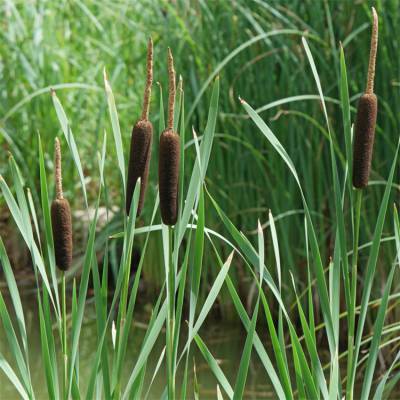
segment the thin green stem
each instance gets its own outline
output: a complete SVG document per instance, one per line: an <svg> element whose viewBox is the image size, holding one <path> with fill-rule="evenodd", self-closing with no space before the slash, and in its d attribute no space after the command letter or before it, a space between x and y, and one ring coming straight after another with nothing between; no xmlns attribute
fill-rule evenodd
<svg viewBox="0 0 400 400"><path fill-rule="evenodd" d="M166 278L168 281L168 311L166 335L167 343L167 353L168 375L168 398L171 400L175 400L175 369L173 353L174 349L174 337L175 315L175 273L173 259L173 228L169 226L168 231L169 250L168 267L168 275Z"/></svg>
<svg viewBox="0 0 400 400"><path fill-rule="evenodd" d="M355 328L355 315L356 303L357 281L358 248L359 242L359 235L361 211L362 199L362 190L355 190L355 208L354 215L355 219L353 241L353 250L351 280L351 297L350 306L348 312L348 348L347 371L347 376L349 377L346 388L347 399L351 400L353 399L354 381L352 372L354 367L353 364L354 342Z"/></svg>
<svg viewBox="0 0 400 400"><path fill-rule="evenodd" d="M62 339L63 361L63 365L64 369L63 374L63 398L66 399L66 395L69 389L66 387L68 379L67 380L68 368L68 364L67 341L67 324L66 301L66 282L65 273L63 270L62 275Z"/></svg>

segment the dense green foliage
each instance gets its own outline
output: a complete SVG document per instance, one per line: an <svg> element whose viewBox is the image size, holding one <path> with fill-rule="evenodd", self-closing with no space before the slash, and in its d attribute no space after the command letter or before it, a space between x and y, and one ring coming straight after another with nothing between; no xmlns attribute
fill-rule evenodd
<svg viewBox="0 0 400 400"><path fill-rule="evenodd" d="M38 183L36 164L37 131L45 143L59 133L59 125L48 94L50 87L54 87L64 106L78 145L92 198L90 175L96 165L96 159L104 129L110 131L102 88L102 68L106 67L112 83L120 117L122 137L127 152L132 123L139 117L144 78L146 40L150 33L155 40L155 80L167 85L164 63L166 46L173 45L177 72L183 76L188 107L186 138L190 141L192 125L201 132L205 122L207 106L207 87L217 73L221 78L221 97L216 139L207 180L209 187L233 221L245 232L253 232L257 218L266 223L268 208L276 215L295 213L286 219L289 223L278 224L277 229L284 234L284 260L296 273L305 260L304 245L296 233L302 223L301 204L294 180L281 168L277 168L277 158L243 113L238 100L239 95L253 105L270 124L298 167L305 182L310 207L318 220L316 225L326 244L321 250L325 261L332 255L332 221L334 214L329 193L332 183L327 174L329 167L327 137L313 80L300 44L300 32L307 32L325 91L336 150L342 164L344 159L344 136L340 115L338 77L339 70L338 53L339 40L343 43L346 55L351 103L352 107L364 89L369 47L368 3L313 1L292 1L283 7L280 2L244 1L193 2L179 1L175 3L146 1L132 3L119 1L20 3L6 2L3 6L7 16L3 23L1 47L0 92L1 140L13 153L23 169L36 198ZM381 21L376 87L380 108L372 178L374 185L369 192L363 228L366 233L371 232L384 180L394 153L399 123L396 112L400 105L399 80L399 12L396 1L389 0L377 5ZM105 171L116 204L121 204L121 194L114 162L110 162ZM158 124L158 94L154 91L151 120ZM155 198L157 169L154 164L151 168L151 198ZM77 182L77 172L67 166L65 181ZM74 195L77 208L83 208L82 199ZM211 227L217 224L213 214L208 220ZM144 219L148 220L152 208L148 205ZM311 98L294 97L311 94ZM275 104L281 99L286 100L280 105ZM269 31L273 36L263 37Z"/></svg>
<svg viewBox="0 0 400 400"><path fill-rule="evenodd" d="M40 322L44 369L49 393L84 393L77 379L79 342L89 281L94 287L98 345L86 393L89 399L97 389L107 398L140 396L146 374L146 361L165 324L165 352L160 355L167 373L169 398L186 389L187 380L175 384L176 370L191 371L190 346L197 346L228 398L242 398L251 357L257 352L278 398L297 397L352 398L355 382L362 379L354 394L367 398L374 392L380 399L387 381L394 385L398 376L396 360L382 377L375 373L379 348L385 347L392 362L398 338L398 266L400 250L399 225L396 209L391 206L399 195L399 166L397 158L400 123L397 112L400 106L399 2L389 0L376 4L381 26L375 89L379 106L377 131L370 185L362 194L352 189L348 175L351 164L351 129L357 100L365 87L370 31L369 3L290 0L284 7L277 1L125 2L121 1L17 2L7 1L2 6L5 12L0 49L0 142L14 156L7 163L5 151L0 162L2 206L7 208L29 248L41 292L37 291ZM124 208L125 171L132 123L139 117L144 82L146 40L151 33L154 41L155 85L150 115L157 135L163 130L166 87L166 48L171 46L184 91L177 100L177 125L185 152L181 158L180 213L177 225L171 230L160 224L157 190L157 139L154 146L146 205L138 222L119 213L97 232L98 206ZM70 276L80 275L79 291L74 285L71 327L66 338L62 296L58 293L48 206L54 189L47 176L52 170L52 143L56 134L64 138L64 189L73 209L95 211L89 227L82 227L84 241ZM231 317L242 322L247 334L236 380L229 382L198 333L218 297L221 309L230 307ZM0 256L19 323L6 339L15 351L16 376L2 356L0 366L24 397L33 398L26 333L18 293L4 247L0 245ZM154 285L159 295L138 358L130 364L130 378L122 383L121 372L126 366L124 357L135 307L139 277ZM101 269L94 254L105 247L106 251L97 253L106 266L111 263L117 290L107 293L108 268ZM133 247L142 250L137 273L129 286ZM5 329L13 325L1 295L0 313ZM261 321L271 340L270 346L262 342L257 333ZM57 366L58 339L69 362ZM113 320L116 324L116 348L107 341ZM130 212L136 211L138 195L137 191ZM178 344L183 331L187 341ZM33 201L25 193L29 186Z"/></svg>

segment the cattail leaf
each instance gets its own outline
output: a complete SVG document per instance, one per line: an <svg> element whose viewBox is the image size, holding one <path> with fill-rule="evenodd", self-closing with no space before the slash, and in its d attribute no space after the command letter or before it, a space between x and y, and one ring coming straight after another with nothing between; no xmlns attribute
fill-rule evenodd
<svg viewBox="0 0 400 400"><path fill-rule="evenodd" d="M10 109L7 112L2 119L3 123L11 117L34 98L48 93L52 90L75 89L81 89L90 91L101 91L100 87L96 85L91 85L83 83L75 82L66 83L58 84L53 85L44 87L33 92L28 95L21 100Z"/></svg>
<svg viewBox="0 0 400 400"><path fill-rule="evenodd" d="M270 359L256 331L253 338L254 346L259 356L260 360L266 371L270 379L275 392L279 399L283 400L287 399L280 380ZM238 314L244 326L248 330L250 326L250 319L230 278L227 274L225 281L233 303ZM222 265L222 261L219 256L214 246L215 253L219 261L219 264Z"/></svg>
<svg viewBox="0 0 400 400"><path fill-rule="evenodd" d="M348 377L353 383L354 381L363 332L368 308L369 300L375 273L379 252L383 229L387 209L393 181L394 174L398 166L397 161L400 143L399 139L393 162L387 182L374 231L372 243L364 278L364 286L362 294L361 305L358 322L352 371L351 370L352 376Z"/></svg>
<svg viewBox="0 0 400 400"><path fill-rule="evenodd" d="M125 389L122 399L125 400L127 399L133 384L141 370L147 359L160 333L165 321L167 313L167 304L168 303L164 302L154 322L149 330L143 343L142 344L140 352L137 358L135 366L132 371Z"/></svg>
<svg viewBox="0 0 400 400"><path fill-rule="evenodd" d="M104 71L104 82L105 88L108 107L111 121L112 129L114 137L119 168L121 175L122 182L124 194L124 200L125 198L126 183L125 172L125 165L123 149L122 140L119 122L118 115L113 93L109 82L107 78L105 70Z"/></svg>
<svg viewBox="0 0 400 400"><path fill-rule="evenodd" d="M304 194L296 169L293 162L280 142L267 125L248 103L242 100L242 104L253 121L283 159L294 177L299 188L303 203L305 213L310 232L310 244L315 264L314 269L316 275L318 291L320 295L322 313L326 324L326 328L330 347L334 353L333 349L335 348L335 336L334 332L329 299L321 256L315 231L308 206Z"/></svg>
<svg viewBox="0 0 400 400"><path fill-rule="evenodd" d="M202 339L197 333L194 337L194 339L200 351L211 370L214 374L221 386L224 390L230 399L232 399L234 393L232 388L230 384L222 370Z"/></svg>
<svg viewBox="0 0 400 400"><path fill-rule="evenodd" d="M306 358L302 348L299 340L291 323L289 323L289 328L293 351L294 357L298 359L298 367L301 372L301 381L297 383L297 387L300 393L300 386L303 387L303 384L308 396L305 398L315 399L319 398L316 386L314 381Z"/></svg>
<svg viewBox="0 0 400 400"><path fill-rule="evenodd" d="M318 354L316 341L315 343L313 336L306 318L299 298L297 293L294 288L295 293L297 308L299 312L302 329L307 349L309 354L313 369L316 371L316 382L319 386L324 399L328 399L330 397L327 386L326 381L321 364ZM300 343L293 327L293 337L297 343L300 347ZM292 275L293 286L295 287L294 281Z"/></svg>
<svg viewBox="0 0 400 400"><path fill-rule="evenodd" d="M335 210L337 217L337 221L335 245L335 253L330 282L331 296L330 300L331 306L331 312L335 347L332 340L330 341L331 359L336 360L339 349L339 342L340 286L340 261L342 261L345 278L345 281L348 277L348 265L346 237L343 210L342 198L336 161L334 152L333 139L330 128L329 120L321 84L317 69L311 51L305 38L303 36L302 41L311 67L323 108L326 123L329 135L329 139L331 160L331 166L333 177L333 182L335 205ZM330 394L333 399L337 397L339 371L338 372L339 364L334 362L331 369L332 375L330 382ZM347 292L346 296L349 301L350 298L348 282L345 282L345 287Z"/></svg>
<svg viewBox="0 0 400 400"><path fill-rule="evenodd" d="M270 334L278 369L280 374L283 387L287 399L292 399L293 397L289 373L287 366L286 368L287 363L286 356L286 349L283 336L282 313L281 307L279 310L279 335L282 329L282 340L278 337L268 303L262 289L262 285L264 278L264 272L265 268L264 263L265 258L264 239L264 233L259 220L257 229L258 243L259 265L260 276L259 291L266 316L268 327ZM272 237L273 235L274 249L278 272L279 291L281 291L280 282L280 267L279 252L274 221L271 212L269 212L269 218Z"/></svg>
<svg viewBox="0 0 400 400"><path fill-rule="evenodd" d="M342 45L340 48L340 93L343 125L345 142L346 156L347 176L352 178L352 150L351 145L352 141L351 134L351 123L350 106L348 86L347 73L344 52ZM348 178L349 192L350 196L352 196L351 180Z"/></svg>
<svg viewBox="0 0 400 400"><path fill-rule="evenodd" d="M141 184L139 179L136 184L128 220L126 236L124 240L124 247L122 257L122 262L120 269L124 271L123 276L124 283L122 289L120 304L120 310L118 322L117 340L115 364L113 369L112 384L111 389L114 390L121 376L123 363L126 353L129 335L131 331L133 312L136 301L136 296L138 287L141 268L136 271L136 274L133 288L130 294L129 303L126 310L126 303L128 294L130 271L131 273L133 243L135 235L135 227L136 215L139 202L140 190ZM122 325L121 318L122 314L124 321Z"/></svg>
<svg viewBox="0 0 400 400"><path fill-rule="evenodd" d="M94 291L95 302L96 318L96 325L97 327L98 339L100 338L102 333L106 326L107 300L103 298L98 267L96 258L94 258L92 265L92 271ZM110 398L111 396L110 382L109 377L108 356L105 347L102 353L102 359L101 366L103 381L104 394L105 398ZM103 265L103 268L108 268L108 265Z"/></svg>
<svg viewBox="0 0 400 400"><path fill-rule="evenodd" d="M13 305L15 312L25 354L27 355L28 353L27 336L26 327L23 309L19 292L17 284L14 276L13 271L11 266L1 236L0 239L0 259L3 273L7 283L7 285Z"/></svg>
<svg viewBox="0 0 400 400"><path fill-rule="evenodd" d="M157 374L163 362L165 355L165 349L166 351L165 345L161 353L155 368L151 379L148 385L148 388L146 393L144 397L144 400L147 400L150 392L150 390Z"/></svg>
<svg viewBox="0 0 400 400"><path fill-rule="evenodd" d="M30 215L32 216L34 227L35 228L36 240L39 246L40 252L42 255L42 247L41 240L40 236L39 225L36 212L33 198L30 190L28 187L26 195L28 202Z"/></svg>
<svg viewBox="0 0 400 400"><path fill-rule="evenodd" d="M180 137L180 165L179 188L179 193L178 197L179 205L179 210L178 221L180 221L182 215L182 211L184 206L184 190L185 168L185 121L184 98L184 93L182 89L181 96L181 102L180 125L179 133ZM175 242L178 243L178 236L179 231L176 229L176 237Z"/></svg>
<svg viewBox="0 0 400 400"><path fill-rule="evenodd" d="M221 289L227 275L233 258L234 252L231 253L219 272L213 284L210 289L207 297L204 303L190 335L184 348L181 357L186 352L189 345L192 341L194 337L197 333L205 320L215 301Z"/></svg>
<svg viewBox="0 0 400 400"><path fill-rule="evenodd" d="M400 224L396 204L393 208L394 214L393 216L397 255L389 274L381 302L373 331L374 332L369 351L369 355L367 363L366 371L364 375L364 380L362 388L361 398L369 398L373 375L377 359L385 316L386 313L390 290L396 265L400 266ZM400 356L400 352L399 351L392 364L383 377L375 392L374 399L375 400L382 398L383 390L389 375L393 367Z"/></svg>
<svg viewBox="0 0 400 400"><path fill-rule="evenodd" d="M93 220L90 225L88 241L86 247L82 269L82 273L81 277L77 307L73 321L71 337L71 347L69 361L70 359L68 378L68 397L70 396L71 392L74 375L75 365L77 359L79 340L83 319L83 315L85 307L89 276L94 255L94 243L98 216L99 200L98 199Z"/></svg>
<svg viewBox="0 0 400 400"><path fill-rule="evenodd" d="M253 316L249 327L247 336L242 355L241 361L239 365L233 397L234 400L238 400L243 398L244 392L250 361L253 344L253 339L255 331L258 314L259 304L259 297L253 312Z"/></svg>
<svg viewBox="0 0 400 400"><path fill-rule="evenodd" d="M42 355L46 379L48 393L50 398L54 398L58 397L58 391L56 390L55 383L56 382L55 375L58 371L54 367L50 354L51 347L48 340L47 334L46 323L44 315L42 303L40 297L40 293L38 296L39 320L40 335Z"/></svg>
<svg viewBox="0 0 400 400"><path fill-rule="evenodd" d="M232 51L221 61L210 75L201 88L197 93L197 95L193 102L187 117L189 121L194 113L194 111L209 85L218 75L220 72L230 61L247 48L258 42L266 39L270 37L281 35L293 35L302 36L304 35L304 31L293 29L277 29L275 30L270 30L269 32L263 33L253 37L247 41L243 43ZM316 40L320 39L313 35L308 35L308 37Z"/></svg>
<svg viewBox="0 0 400 400"><path fill-rule="evenodd" d="M141 233L147 233L146 239L142 250L142 254L136 273L129 301L127 314L128 322L125 323L122 334L118 333L122 337L121 341L123 345L119 345L120 352L115 366L120 365L120 369L126 353L122 350L126 345L130 331L131 323L127 323L132 320L132 318L137 292L145 255L151 230L146 228ZM92 371L90 377L86 397L89 400L93 398L98 367L99 365L103 347L106 342L106 336L108 327L110 323L111 313L109 313L103 331L99 337L96 353L94 358ZM124 270L122 263L119 272L112 302L110 309L114 308L120 292L124 275L123 272ZM123 235L126 235L126 232L131 232L135 221L134 214L135 216L134 208L137 203L139 193L138 189L133 196L137 199L132 202L130 215L133 217L128 218L128 228ZM158 196L157 198L154 207L150 225L152 227L158 207ZM146 336L147 338L151 323L149 323L149 327ZM116 375L113 375L115 385L116 379ZM122 260L126 256L123 253ZM128 240L124 238L124 243ZM135 235L137 231L135 226ZM157 305L154 310L158 309ZM104 301L108 301L106 297ZM140 187L138 184L137 189Z"/></svg>
<svg viewBox="0 0 400 400"><path fill-rule="evenodd" d="M55 392L59 394L59 384L58 373L55 373L58 371L57 362L56 348L55 344L52 315L53 315L50 306L49 296L47 292L43 290L42 295L42 305L44 321L44 327L47 340L48 349L51 363L52 373L53 377L52 382L55 388Z"/></svg>
<svg viewBox="0 0 400 400"><path fill-rule="evenodd" d="M177 299L175 321L174 335L173 352L173 359L176 367L176 362L178 350L179 345L182 315L183 308L185 299L184 299L186 292L187 287L186 284L186 278L189 262L189 256L191 253L191 246L187 246L185 252L184 258L181 269L181 275L182 277L180 281ZM186 382L182 382L182 386L184 386L183 391L181 394L181 398L186 396ZM192 230L190 230L188 238L188 243L191 243ZM187 379L187 371L186 369L187 365L185 365L184 380ZM189 324L189 331L193 325L193 320L191 325ZM178 267L173 267L176 269Z"/></svg>
<svg viewBox="0 0 400 400"><path fill-rule="evenodd" d="M194 322L196 307L200 284L202 267L204 246L204 235L205 215L204 196L204 192L201 187L200 191L198 211L198 215L196 231L195 238L193 267L191 270L190 300L189 317L189 321Z"/></svg>
<svg viewBox="0 0 400 400"><path fill-rule="evenodd" d="M213 140L215 132L215 128L218 108L219 90L219 80L217 79L214 84L210 104L207 124L205 129L203 138L200 149L201 151L201 163L203 170L203 177L205 176L212 147ZM178 239L176 242L176 248L179 248L186 230L199 189L203 181L199 166L195 162L192 173L186 197L185 205L182 214L181 220L178 229L179 230Z"/></svg>
<svg viewBox="0 0 400 400"><path fill-rule="evenodd" d="M73 159L78 172L83 193L86 209L88 206L87 195L84 175L80 158L77 146L75 140L74 136L70 127L70 124L63 108L54 90L51 93L54 106L56 111L57 117L60 123L63 132L65 137Z"/></svg>
<svg viewBox="0 0 400 400"><path fill-rule="evenodd" d="M392 376L392 372L393 370L397 365L400 359L400 351L399 351L394 359L392 363L383 376L377 387L373 400L380 400L385 397L383 395L389 377ZM395 378L399 379L400 375L398 372L396 376L395 374Z"/></svg>
<svg viewBox="0 0 400 400"><path fill-rule="evenodd" d="M0 353L0 368L13 385L24 400L29 400L29 396L19 379L12 368L7 361L6 361L1 352Z"/></svg>
<svg viewBox="0 0 400 400"><path fill-rule="evenodd" d="M217 400L224 400L220 389L218 384L217 386Z"/></svg>
<svg viewBox="0 0 400 400"><path fill-rule="evenodd" d="M278 278L278 285L279 291L281 294L281 268L280 253L278 239L275 224L275 220L273 216L271 211L269 211L269 223L271 234L273 246ZM279 308L278 315L278 332L280 349L279 354L283 356L284 366L287 362L285 347L285 341L283 329L283 319L282 310L283 309ZM286 379L285 386L286 390L286 394L290 399L289 393L291 392L290 387L290 378L286 367L286 375L284 375L284 379Z"/></svg>
<svg viewBox="0 0 400 400"><path fill-rule="evenodd" d="M32 386L29 368L29 364L27 364L25 360L15 331L1 292L0 293L0 317L3 323L4 331L11 351L13 355L21 375L24 388L31 398L33 394Z"/></svg>
<svg viewBox="0 0 400 400"><path fill-rule="evenodd" d="M26 243L30 251L35 265L36 265L43 280L44 284L56 311L58 308L55 303L42 258L35 242L34 243L30 222L30 218L28 221L24 220L22 212L14 198L7 184L1 176L0 179L0 187L3 193L4 198L16 224ZM14 185L21 198L25 198L20 181L17 178L16 174L12 174L15 180ZM26 199L25 204L26 206Z"/></svg>
<svg viewBox="0 0 400 400"><path fill-rule="evenodd" d="M371 386L381 342L382 331L384 326L389 297L396 265L396 261L392 266L388 277L386 283L384 291L378 311L377 317L373 329L373 337L369 348L369 352L366 369L365 369L360 400L369 399L370 397Z"/></svg>
<svg viewBox="0 0 400 400"><path fill-rule="evenodd" d="M56 274L56 269L54 251L54 245L51 221L50 207L46 174L45 162L44 157L42 144L40 135L38 135L39 170L40 178L40 188L42 212L44 223L46 253L48 264L48 270L51 276L53 287L56 288L58 284ZM60 303L57 289L55 292L57 308L58 308L58 314L61 315Z"/></svg>
<svg viewBox="0 0 400 400"><path fill-rule="evenodd" d="M289 371L287 367L286 354L286 349L285 345L278 336L274 323L274 320L269 307L265 294L261 291L261 298L266 318L271 341L273 348L280 379L285 395L286 399L293 399L293 390L291 386Z"/></svg>

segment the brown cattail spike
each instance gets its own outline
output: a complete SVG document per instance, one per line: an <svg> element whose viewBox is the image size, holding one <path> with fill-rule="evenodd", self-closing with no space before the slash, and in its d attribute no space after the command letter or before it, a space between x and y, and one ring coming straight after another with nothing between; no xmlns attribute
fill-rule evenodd
<svg viewBox="0 0 400 400"><path fill-rule="evenodd" d="M153 129L151 122L148 120L151 94L151 89L153 78L153 43L150 37L148 42L147 63L147 76L144 94L143 107L141 118L133 127L131 138L130 153L128 169L128 175L126 193L126 213L129 214L133 195L136 183L139 178L141 179L140 195L137 213L138 217L141 213L144 202L148 179Z"/></svg>
<svg viewBox="0 0 400 400"><path fill-rule="evenodd" d="M168 63L169 85L168 120L168 125L166 130L162 132L160 137L159 156L159 179L160 207L162 220L165 225L175 225L178 215L178 191L179 179L180 157L180 140L179 136L173 129L174 121L175 87L175 73L172 54L170 49L168 49Z"/></svg>
<svg viewBox="0 0 400 400"><path fill-rule="evenodd" d="M55 175L56 199L52 202L51 209L52 231L53 231L54 245L56 264L61 270L66 271L70 266L72 262L72 227L70 206L68 200L63 197L62 186L61 155L60 143L57 137L55 143Z"/></svg>
<svg viewBox="0 0 400 400"><path fill-rule="evenodd" d="M378 41L378 18L375 9L372 7L373 22L368 72L366 92L361 96L359 101L355 126L353 161L353 186L358 189L362 189L368 185L371 166L378 106L376 96L373 92L374 84L375 67Z"/></svg>
<svg viewBox="0 0 400 400"><path fill-rule="evenodd" d="M180 139L178 134L170 129L163 131L160 137L159 154L159 179L160 207L162 220L165 225L173 225L176 223L178 214L178 192L179 176L180 154Z"/></svg>
<svg viewBox="0 0 400 400"><path fill-rule="evenodd" d="M374 7L372 7L373 22L372 29L370 49L369 63L368 68L367 83L366 90L366 94L373 94L376 59L378 40L378 17L376 11Z"/></svg>
<svg viewBox="0 0 400 400"><path fill-rule="evenodd" d="M136 183L140 177L141 182L139 202L137 210L137 217L141 214L143 208L146 190L148 181L149 167L151 155L151 148L153 132L153 128L151 122L147 120L140 120L134 125L132 132L129 163L128 168L128 173L126 199L126 213L129 214L133 195Z"/></svg>

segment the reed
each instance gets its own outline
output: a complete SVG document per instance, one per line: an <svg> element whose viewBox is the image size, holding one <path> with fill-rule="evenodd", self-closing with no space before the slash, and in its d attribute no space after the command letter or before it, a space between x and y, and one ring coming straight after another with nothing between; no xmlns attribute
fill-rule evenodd
<svg viewBox="0 0 400 400"><path fill-rule="evenodd" d="M51 216L55 255L56 264L60 270L64 271L68 270L71 265L72 261L73 242L72 241L72 227L70 206L68 200L63 197L62 182L61 157L61 151L59 139L55 138L55 177L56 197L51 206Z"/></svg>
<svg viewBox="0 0 400 400"><path fill-rule="evenodd" d="M169 87L168 116L168 120L167 129L162 132L160 136L159 155L159 179L160 207L162 220L164 224L170 226L176 223L178 215L178 188L179 178L180 156L180 139L178 133L174 131L174 108L176 92L175 81L175 72L173 62L173 57L170 49L168 49L168 65Z"/></svg>
<svg viewBox="0 0 400 400"><path fill-rule="evenodd" d="M152 124L149 120L149 113L151 94L151 88L153 80L153 43L151 37L148 41L147 58L147 77L145 87L142 112L141 118L135 124L132 131L129 158L126 194L126 213L129 214L131 203L136 182L140 177L141 183L139 202L136 216L140 216L143 208L148 181L149 169L151 154L151 148L153 132L153 128Z"/></svg>
<svg viewBox="0 0 400 400"><path fill-rule="evenodd" d="M360 189L365 188L368 184L370 172L374 141L378 105L377 104L377 96L373 93L377 47L378 43L378 17L374 8L372 8L373 22L370 50L369 63L366 90L359 100L355 128L354 146L353 167L353 184L355 188Z"/></svg>

